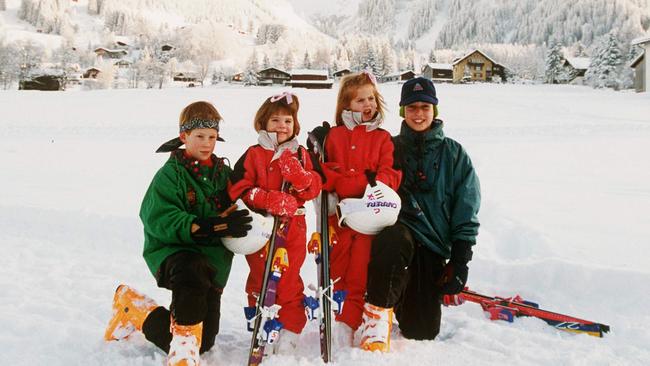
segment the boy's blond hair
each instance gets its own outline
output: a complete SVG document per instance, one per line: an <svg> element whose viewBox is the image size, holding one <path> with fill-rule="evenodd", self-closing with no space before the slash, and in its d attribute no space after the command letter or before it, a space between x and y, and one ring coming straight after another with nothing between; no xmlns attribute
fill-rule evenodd
<svg viewBox="0 0 650 366"><path fill-rule="evenodd" d="M292 94L291 97L291 103L288 103L286 96L278 99L274 97L268 97L260 107L257 112L254 119L254 127L256 131L266 130L269 119L274 115L281 114L291 115L293 119L294 125L292 138L300 133L300 126L297 113L299 109L299 101L297 96Z"/></svg>
<svg viewBox="0 0 650 366"><path fill-rule="evenodd" d="M385 112L385 103L383 97L379 92L375 83L367 72L358 72L360 73L348 74L341 79L337 100L335 120L337 126L344 125L342 115L343 110L348 109L352 100L354 99L357 89L366 85L373 85L373 93L377 102L377 110L383 119Z"/></svg>

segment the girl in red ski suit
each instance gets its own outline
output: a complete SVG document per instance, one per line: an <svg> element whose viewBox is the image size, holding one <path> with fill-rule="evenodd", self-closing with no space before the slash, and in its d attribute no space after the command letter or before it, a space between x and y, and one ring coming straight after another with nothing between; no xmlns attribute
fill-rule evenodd
<svg viewBox="0 0 650 366"><path fill-rule="evenodd" d="M300 270L306 257L306 226L303 206L305 201L310 200L318 196L322 188L321 177L315 172L305 148L300 146L296 138L300 128L297 116L299 101L295 95L285 93L268 98L259 109L255 118L255 128L259 133L258 144L248 148L236 164L230 178L231 182L228 192L232 201L241 198L250 209L276 216L290 217L286 247L288 254L288 268L282 275L277 288L276 304L281 305L279 320L284 326L280 339L285 338L286 331L292 332L291 336L296 339L306 323L306 316L303 304L303 282L300 276ZM255 306L256 298L262 286L266 256L264 247L260 251L246 256L250 271L246 285L249 306ZM281 192L283 179L290 183L291 187L288 193Z"/></svg>
<svg viewBox="0 0 650 366"><path fill-rule="evenodd" d="M376 87L374 76L367 72L348 75L341 80L337 103L336 118L337 126L330 129L325 140L326 162L321 166L325 176L324 189L337 195L339 200L347 198L361 198L368 183L367 173L376 174L376 179L397 190L401 177L401 172L393 169L393 145L390 134L378 126L383 122L384 102ZM335 290L346 290L347 294L342 313L336 316L336 321L345 323L352 330L356 330L361 324L366 289L367 271L370 256L371 242L374 236L362 234L348 227L340 227L337 222L337 217L330 212L329 222L330 228L334 228L336 241L332 246L330 257L330 277L334 280L339 279L335 284ZM348 329L350 341L352 344L351 333Z"/></svg>

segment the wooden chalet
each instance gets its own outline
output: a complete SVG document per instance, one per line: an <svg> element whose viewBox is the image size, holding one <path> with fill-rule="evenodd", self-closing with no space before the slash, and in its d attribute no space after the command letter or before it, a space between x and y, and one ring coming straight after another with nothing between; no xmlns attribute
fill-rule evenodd
<svg viewBox="0 0 650 366"><path fill-rule="evenodd" d="M173 81L186 82L198 82L199 76L197 73L186 71L182 72L177 72L173 74Z"/></svg>
<svg viewBox="0 0 650 366"><path fill-rule="evenodd" d="M412 79L415 77L415 73L411 70L405 70L407 71L403 71L396 73L389 74L381 77L380 80L381 82L385 82L404 81Z"/></svg>
<svg viewBox="0 0 650 366"><path fill-rule="evenodd" d="M87 69L85 69L87 70L83 73L82 78L87 79L96 79L97 77L101 71L100 69L93 67Z"/></svg>
<svg viewBox="0 0 650 366"><path fill-rule="evenodd" d="M573 75L573 77L571 80L567 80L566 83L582 83L584 76L590 65L591 59L587 57L574 57L570 58L565 58L562 63L562 67L568 72L566 73Z"/></svg>
<svg viewBox="0 0 650 366"><path fill-rule="evenodd" d="M95 54L99 57L106 58L110 58L117 59L126 56L128 53L128 51L123 49L108 49L103 47L99 47L94 50Z"/></svg>
<svg viewBox="0 0 650 366"><path fill-rule="evenodd" d="M283 85L287 82L291 80L291 74L285 71L275 68L271 67L265 69L258 72L258 79L260 84L265 84L269 85L276 84Z"/></svg>
<svg viewBox="0 0 650 366"><path fill-rule="evenodd" d="M452 62L453 72L453 82L455 83L471 81L492 81L493 76L499 76L502 80L506 80L505 67L499 64L484 53L478 50L473 50L464 56L457 59Z"/></svg>
<svg viewBox="0 0 650 366"><path fill-rule="evenodd" d="M115 66L121 69L126 69L131 67L132 63L131 61L125 59L121 59L114 63L114 67Z"/></svg>
<svg viewBox="0 0 650 366"><path fill-rule="evenodd" d="M453 68L452 64L438 63L427 63L422 70L422 76L426 78L430 79L435 82L453 82Z"/></svg>
<svg viewBox="0 0 650 366"><path fill-rule="evenodd" d="M291 80L286 84L292 87L314 89L331 89L333 82L329 77L327 70L294 69L290 72L291 76Z"/></svg>
<svg viewBox="0 0 650 366"><path fill-rule="evenodd" d="M341 79L344 76L351 73L351 70L346 68L347 69L342 69L335 72L333 74L334 79L337 80Z"/></svg>
<svg viewBox="0 0 650 366"><path fill-rule="evenodd" d="M47 74L38 75L34 74L34 75L24 80L20 80L19 85L19 90L30 90L51 91L55 91L64 90L64 85L63 80L61 75L57 75Z"/></svg>
<svg viewBox="0 0 650 366"><path fill-rule="evenodd" d="M645 37L638 38L632 41L632 45L641 47L644 51L630 63L630 67L634 68L635 72L634 85L636 92L648 92L648 87L650 84L650 61L648 56L650 53L650 35Z"/></svg>
<svg viewBox="0 0 650 366"><path fill-rule="evenodd" d="M231 76L231 82L242 82L244 76L244 72L237 72Z"/></svg>

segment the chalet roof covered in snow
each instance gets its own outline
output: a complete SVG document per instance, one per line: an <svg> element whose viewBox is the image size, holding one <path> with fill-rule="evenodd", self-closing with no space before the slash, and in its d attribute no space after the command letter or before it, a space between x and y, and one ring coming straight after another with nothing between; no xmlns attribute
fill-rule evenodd
<svg viewBox="0 0 650 366"><path fill-rule="evenodd" d="M631 41L631 44L634 45L641 45L646 43L650 43L650 34L649 36L645 36L636 38Z"/></svg>
<svg viewBox="0 0 650 366"><path fill-rule="evenodd" d="M646 52L643 52L638 55L629 63L629 67L634 68L644 59L645 53Z"/></svg>
<svg viewBox="0 0 650 366"><path fill-rule="evenodd" d="M570 64L574 69L579 70L587 70L589 67L591 60L590 58L586 57L568 57L570 58L566 58L566 62Z"/></svg>
<svg viewBox="0 0 650 366"><path fill-rule="evenodd" d="M483 52L477 49L475 49L473 50L461 57L453 61L452 65L455 65L459 63L463 60L472 55L473 53L478 52L494 64L496 64L500 65L499 63L495 61L490 57Z"/></svg>
<svg viewBox="0 0 650 366"><path fill-rule="evenodd" d="M328 71L323 69L319 70L317 69L292 69L289 73L292 75L308 75L329 76Z"/></svg>
<svg viewBox="0 0 650 366"><path fill-rule="evenodd" d="M447 70L453 70L453 66L452 64L440 63L428 63L425 65L432 69Z"/></svg>

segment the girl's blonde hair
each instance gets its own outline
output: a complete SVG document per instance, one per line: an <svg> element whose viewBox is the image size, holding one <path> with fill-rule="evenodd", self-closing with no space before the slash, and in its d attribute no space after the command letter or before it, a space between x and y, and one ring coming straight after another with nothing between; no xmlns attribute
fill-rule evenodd
<svg viewBox="0 0 650 366"><path fill-rule="evenodd" d="M335 120L337 126L343 125L342 112L349 107L356 94L357 89L366 85L373 85L373 93L377 102L377 110L383 119L385 115L385 103L383 97L379 92L374 81L371 78L366 72L358 72L360 73L349 74L343 77L340 82L340 86L337 100Z"/></svg>
<svg viewBox="0 0 650 366"><path fill-rule="evenodd" d="M254 120L254 127L256 131L266 130L269 119L274 115L284 114L292 116L294 125L292 138L299 134L300 130L300 125L298 119L299 101L297 96L292 94L291 97L291 103L288 103L287 97L282 97L279 99L275 99L275 97L270 97L265 100L256 113Z"/></svg>
<svg viewBox="0 0 650 366"><path fill-rule="evenodd" d="M192 119L200 119L220 121L223 119L217 110L211 103L204 101L199 101L190 104L183 109L179 117L179 126L183 125Z"/></svg>

